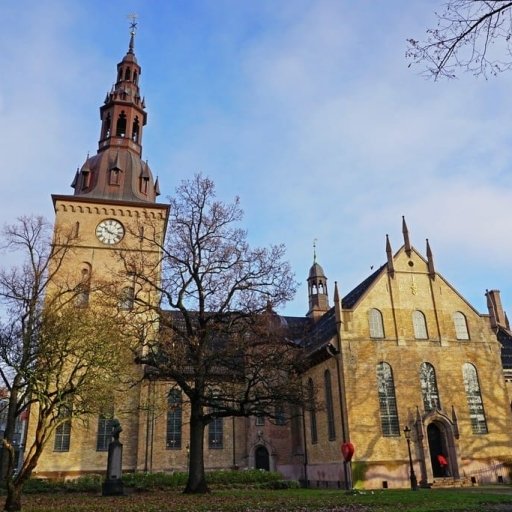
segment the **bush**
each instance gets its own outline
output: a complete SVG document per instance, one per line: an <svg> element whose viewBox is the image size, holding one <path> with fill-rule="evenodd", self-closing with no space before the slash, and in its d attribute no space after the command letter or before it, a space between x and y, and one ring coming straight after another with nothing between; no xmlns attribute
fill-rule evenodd
<svg viewBox="0 0 512 512"><path fill-rule="evenodd" d="M295 480L276 480L274 481L270 481L259 484L258 488L265 489L275 490L290 489L296 489L300 488L299 482Z"/></svg>

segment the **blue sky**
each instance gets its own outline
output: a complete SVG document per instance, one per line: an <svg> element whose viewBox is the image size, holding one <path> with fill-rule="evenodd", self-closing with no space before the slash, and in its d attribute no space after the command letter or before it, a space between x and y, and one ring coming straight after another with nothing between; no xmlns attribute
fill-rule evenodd
<svg viewBox="0 0 512 512"><path fill-rule="evenodd" d="M287 244L289 259L302 285L284 313L302 315L308 310L305 280L312 261L312 242L317 239L317 255L332 285L337 280L344 295L385 260L385 234L389 233L394 251L402 245L401 216L406 215L413 245L424 254L426 237L430 240L437 268L479 311L486 312L484 289L500 288L505 309L512 315L512 218L509 211L512 200L512 72L487 81L466 76L454 81L434 83L419 76L419 69L409 69L404 56L408 37L419 38L434 21L433 0L331 0L123 0L49 0L42 2L20 0L0 4L0 63L0 137L2 153L0 224L13 222L17 216L34 212L53 219L50 193L72 193L69 187L77 167L98 148L99 108L115 77L115 67L126 51L129 37L127 13L135 12L140 16L135 51L142 68L141 87L146 99L148 122L144 134L144 155L160 181L163 202L181 179L200 171L214 179L222 199L240 195L251 245Z"/></svg>

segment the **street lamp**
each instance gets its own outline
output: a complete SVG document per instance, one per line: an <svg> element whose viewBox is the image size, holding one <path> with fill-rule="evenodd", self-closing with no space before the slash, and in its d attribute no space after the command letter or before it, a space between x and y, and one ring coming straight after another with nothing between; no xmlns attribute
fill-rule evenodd
<svg viewBox="0 0 512 512"><path fill-rule="evenodd" d="M417 480L415 474L412 460L411 449L410 443L411 443L410 436L411 438L411 429L406 425L403 430L407 442L408 450L409 461L410 471L410 480L411 490L416 491L418 490Z"/></svg>

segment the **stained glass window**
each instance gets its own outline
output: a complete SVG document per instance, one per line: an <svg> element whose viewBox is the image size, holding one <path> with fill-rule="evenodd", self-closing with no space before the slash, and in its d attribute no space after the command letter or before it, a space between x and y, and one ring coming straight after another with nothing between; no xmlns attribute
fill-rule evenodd
<svg viewBox="0 0 512 512"><path fill-rule="evenodd" d="M400 435L400 430L398 418L395 390L393 375L391 366L388 363L382 362L377 365L377 381L379 401L382 432L384 436L396 436Z"/></svg>
<svg viewBox="0 0 512 512"><path fill-rule="evenodd" d="M429 363L423 362L420 367L420 381L424 407L425 411L429 411L441 408L440 403L435 371L434 367Z"/></svg>
<svg viewBox="0 0 512 512"><path fill-rule="evenodd" d="M472 431L475 434L484 434L488 433L486 420L480 388L476 367L469 363L465 363L463 366L463 372L464 384L467 398Z"/></svg>

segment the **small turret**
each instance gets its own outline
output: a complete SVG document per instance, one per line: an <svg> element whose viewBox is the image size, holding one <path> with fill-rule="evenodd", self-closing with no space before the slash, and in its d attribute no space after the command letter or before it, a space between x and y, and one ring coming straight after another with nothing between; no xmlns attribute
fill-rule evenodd
<svg viewBox="0 0 512 512"><path fill-rule="evenodd" d="M412 256L411 255L411 247L409 238L409 234L407 226L405 219L405 216L402 216L402 230L404 241L404 245L405 251L408 257Z"/></svg>
<svg viewBox="0 0 512 512"><path fill-rule="evenodd" d="M428 239L426 239L426 244L427 264L430 278L434 280L435 278L435 270L433 256Z"/></svg>
<svg viewBox="0 0 512 512"><path fill-rule="evenodd" d="M395 273L393 259L391 244L390 243L388 234L386 234L386 244L387 266L387 270L392 279L393 278Z"/></svg>
<svg viewBox="0 0 512 512"><path fill-rule="evenodd" d="M329 306L327 284L327 279L323 269L316 261L316 247L314 244L314 262L310 269L308 279L309 310L307 316L311 317L314 319L322 315L329 310Z"/></svg>

